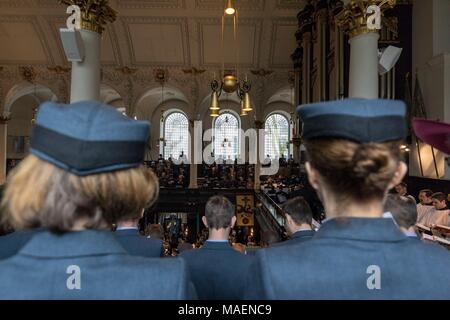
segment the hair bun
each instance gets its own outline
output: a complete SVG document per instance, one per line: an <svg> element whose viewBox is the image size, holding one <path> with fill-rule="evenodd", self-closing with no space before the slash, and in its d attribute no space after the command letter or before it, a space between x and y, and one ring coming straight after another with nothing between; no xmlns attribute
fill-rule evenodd
<svg viewBox="0 0 450 320"><path fill-rule="evenodd" d="M353 166L353 173L355 178L364 179L370 179L370 175L377 174L388 166L389 160L389 151L385 148L381 147L376 144L363 144L358 147L355 152L352 160Z"/></svg>

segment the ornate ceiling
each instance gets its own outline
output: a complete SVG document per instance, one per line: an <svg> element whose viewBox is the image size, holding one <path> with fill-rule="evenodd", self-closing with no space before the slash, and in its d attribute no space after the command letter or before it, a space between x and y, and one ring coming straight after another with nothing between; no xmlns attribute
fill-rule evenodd
<svg viewBox="0 0 450 320"><path fill-rule="evenodd" d="M102 65L108 66L153 67L211 69L219 69L222 61L220 38L220 19L225 1L219 0L110 0L111 6L119 12L118 20L107 27L102 40ZM65 26L65 22L68 16L65 12L65 6L59 4L57 0L0 0L0 42L2 46L0 53L0 65L35 65L54 66L67 64L59 36L58 29ZM239 20L239 37L240 63L243 68L255 70L284 70L292 68L290 57L295 48L296 15L303 5L304 0L236 0L240 15ZM231 24L226 26L225 47L225 62L235 64Z"/></svg>

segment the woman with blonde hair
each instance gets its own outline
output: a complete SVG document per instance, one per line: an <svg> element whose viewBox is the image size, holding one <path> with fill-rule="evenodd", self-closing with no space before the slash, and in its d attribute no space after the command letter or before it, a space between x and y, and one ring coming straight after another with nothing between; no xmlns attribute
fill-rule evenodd
<svg viewBox="0 0 450 320"><path fill-rule="evenodd" d="M443 248L410 241L399 229L391 218L383 218L383 206L388 190L401 182L407 170L399 145L407 137L405 104L398 101L351 99L341 101L325 102L299 107L298 111L303 124L303 139L308 158L306 165L309 180L323 202L327 218L317 233L307 242L290 246L263 250L258 252L252 282L260 285L262 290L254 289L249 293L248 298L279 299L450 299L450 253Z"/></svg>
<svg viewBox="0 0 450 320"><path fill-rule="evenodd" d="M186 299L188 283L185 266L182 260L147 259L129 256L116 240L110 231L112 224L122 219L135 215L151 205L158 197L158 181L153 173L141 165L149 130L149 123L132 120L122 115L114 109L97 102L80 102L72 105L44 104L40 107L31 142L31 154L25 158L9 177L3 197L2 219L6 220L17 230L40 228L26 245L12 258L0 262L0 299Z"/></svg>

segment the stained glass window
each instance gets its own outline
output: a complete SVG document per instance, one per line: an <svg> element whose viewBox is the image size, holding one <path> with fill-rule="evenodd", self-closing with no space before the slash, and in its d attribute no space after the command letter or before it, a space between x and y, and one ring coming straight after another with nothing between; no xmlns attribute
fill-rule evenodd
<svg viewBox="0 0 450 320"><path fill-rule="evenodd" d="M229 112L224 112L218 117L216 119L214 123L214 154L216 159L221 158L225 160L230 159L235 160L239 153L239 132L240 128L239 121L236 116Z"/></svg>
<svg viewBox="0 0 450 320"><path fill-rule="evenodd" d="M265 126L265 155L269 155L271 159L279 158L283 155L288 158L289 148L289 121L284 115L277 113L271 115L266 119Z"/></svg>
<svg viewBox="0 0 450 320"><path fill-rule="evenodd" d="M164 158L167 159L171 156L178 160L182 152L188 157L189 139L189 134L188 119L183 113L179 112L173 112L166 117L164 123Z"/></svg>

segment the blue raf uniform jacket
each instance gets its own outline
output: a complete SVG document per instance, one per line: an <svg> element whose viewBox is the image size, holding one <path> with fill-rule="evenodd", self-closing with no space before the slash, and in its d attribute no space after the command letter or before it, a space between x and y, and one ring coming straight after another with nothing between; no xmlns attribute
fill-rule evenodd
<svg viewBox="0 0 450 320"><path fill-rule="evenodd" d="M0 261L0 299L143 299L191 299L191 294L187 272L184 261L180 259L155 259L130 256L115 239L114 235L109 231L85 231L68 233L61 235L56 235L45 231L37 234L12 258Z"/></svg>
<svg viewBox="0 0 450 320"><path fill-rule="evenodd" d="M249 282L247 299L416 299L450 299L450 252L443 247L425 244L419 241L412 241L402 234L391 219L378 219L349 218L328 220L311 240L300 244L262 250L257 254Z"/></svg>
<svg viewBox="0 0 450 320"><path fill-rule="evenodd" d="M129 254L134 256L153 257L163 257L163 243L161 240L153 239L149 239L145 237L140 235L137 229L127 229L123 230L118 230L114 232L116 239Z"/></svg>
<svg viewBox="0 0 450 320"><path fill-rule="evenodd" d="M245 286L248 273L252 258L248 256L244 255L232 248L228 242L214 242L206 241L202 248L193 250L185 251L180 255L187 263L189 271L199 299L208 300L235 300L244 298Z"/></svg>
<svg viewBox="0 0 450 320"><path fill-rule="evenodd" d="M290 239L280 242L274 244L270 247L278 247L288 245L297 244L302 243L309 240L314 236L315 232L316 231L310 230L307 230L303 231L298 231L291 235Z"/></svg>
<svg viewBox="0 0 450 320"><path fill-rule="evenodd" d="M35 230L17 231L0 237L0 260L8 258L16 254L32 237L36 233L42 231L39 229Z"/></svg>

